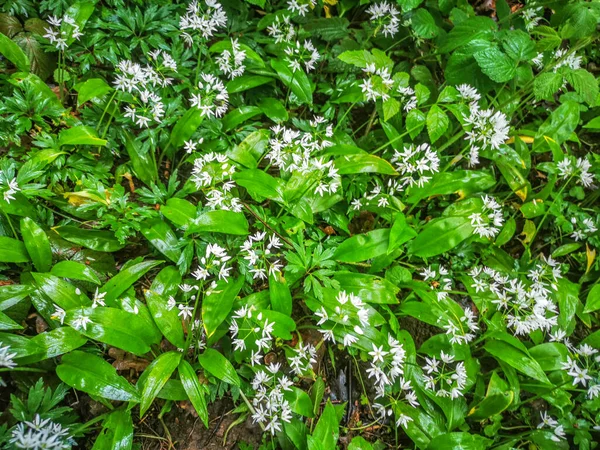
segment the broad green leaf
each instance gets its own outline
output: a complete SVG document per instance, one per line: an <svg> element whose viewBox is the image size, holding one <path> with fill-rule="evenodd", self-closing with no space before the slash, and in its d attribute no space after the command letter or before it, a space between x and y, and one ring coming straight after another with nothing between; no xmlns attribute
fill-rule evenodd
<svg viewBox="0 0 600 450"><path fill-rule="evenodd" d="M118 375L116 369L109 363L100 357L92 354L80 351L74 351L63 356L61 360L61 364L56 368L56 372L59 378L68 385L76 389L94 396L98 396L110 400L140 402L140 396L138 390L133 386L123 377Z"/></svg>
<svg viewBox="0 0 600 450"><path fill-rule="evenodd" d="M288 66L288 63L284 61L272 58L271 63L272 68L276 71L281 81L294 93L300 104L312 104L312 89L310 81L303 69L292 72Z"/></svg>
<svg viewBox="0 0 600 450"><path fill-rule="evenodd" d="M555 342L547 342L528 349L530 354L539 364L542 369L547 372L551 371L560 370L567 361L568 353L569 353L566 347L563 343Z"/></svg>
<svg viewBox="0 0 600 450"><path fill-rule="evenodd" d="M400 112L401 105L399 101L392 97L385 100L382 105L383 113L383 118L386 122Z"/></svg>
<svg viewBox="0 0 600 450"><path fill-rule="evenodd" d="M160 209L161 213L176 225L184 229L188 227L191 222L196 216L196 207L187 200L175 198L167 199L166 205L162 205Z"/></svg>
<svg viewBox="0 0 600 450"><path fill-rule="evenodd" d="M455 432L453 433L448 433L440 435L431 440L426 450L484 450L490 447L493 441L482 436L466 432Z"/></svg>
<svg viewBox="0 0 600 450"><path fill-rule="evenodd" d="M482 71L485 74L497 83L504 83L510 81L516 75L516 63L504 53L497 48L492 46L480 51L476 52L474 56Z"/></svg>
<svg viewBox="0 0 600 450"><path fill-rule="evenodd" d="M391 253L405 243L417 236L417 232L408 224L405 217L403 213L400 212L395 215L394 222L390 230L389 243L387 253L389 254Z"/></svg>
<svg viewBox="0 0 600 450"><path fill-rule="evenodd" d="M184 359L182 359L178 369L182 384L194 408L204 424L208 428L208 423L209 419L205 395L205 390L199 382L197 374L189 363Z"/></svg>
<svg viewBox="0 0 600 450"><path fill-rule="evenodd" d="M89 249L104 252L115 252L125 247L125 245L119 242L112 232L101 230L84 229L74 226L59 226L51 229L55 232L63 239Z"/></svg>
<svg viewBox="0 0 600 450"><path fill-rule="evenodd" d="M410 15L411 26L417 36L421 38L427 39L431 39L435 37L439 34L439 29L436 24L434 19L427 9L423 8L418 8L414 13Z"/></svg>
<svg viewBox="0 0 600 450"><path fill-rule="evenodd" d="M450 250L472 235L473 231L470 221L467 217L446 217L435 219L428 223L412 242L409 248L410 253L425 258L437 255L446 252Z"/></svg>
<svg viewBox="0 0 600 450"><path fill-rule="evenodd" d="M11 330L23 329L23 327L13 320L8 316L2 312L0 310L0 331Z"/></svg>
<svg viewBox="0 0 600 450"><path fill-rule="evenodd" d="M426 123L426 117L424 113L419 110L415 108L410 111L407 115L406 120L406 127L409 132L411 139L413 139L420 134L424 127Z"/></svg>
<svg viewBox="0 0 600 450"><path fill-rule="evenodd" d="M141 226L141 231L145 238L159 251L173 262L177 263L181 255L181 251L178 247L179 242L177 237L171 228L165 221L158 219L149 219Z"/></svg>
<svg viewBox="0 0 600 450"><path fill-rule="evenodd" d="M312 434L316 441L320 442L323 446L324 449L334 449L339 436L339 423L337 415L333 406L329 400L328 400L326 405Z"/></svg>
<svg viewBox="0 0 600 450"><path fill-rule="evenodd" d="M12 40L0 32L0 53L6 57L10 61L15 65L19 71L25 72L29 72L30 68L30 62L27 56L19 46Z"/></svg>
<svg viewBox="0 0 600 450"><path fill-rule="evenodd" d="M33 355L19 361L23 364L30 364L47 359L53 358L76 349L84 345L88 340L75 330L69 327L61 327L53 330L41 333L34 337L30 340L30 344L40 350Z"/></svg>
<svg viewBox="0 0 600 450"><path fill-rule="evenodd" d="M4 236L0 236L0 262L5 263L22 263L29 262L30 258L24 243L18 240Z"/></svg>
<svg viewBox="0 0 600 450"><path fill-rule="evenodd" d="M238 375L230 361L218 351L210 348L207 348L198 358L200 364L206 371L220 380L238 387L240 387L240 381Z"/></svg>
<svg viewBox="0 0 600 450"><path fill-rule="evenodd" d="M255 169L249 169L236 173L233 177L237 184L247 189L249 194L254 197L258 196L275 200L282 203L283 189L283 181L279 178L275 178L261 170Z"/></svg>
<svg viewBox="0 0 600 450"><path fill-rule="evenodd" d="M267 97L262 99L258 105L266 116L273 121L277 123L285 122L288 118L288 113L282 101L271 97Z"/></svg>
<svg viewBox="0 0 600 450"><path fill-rule="evenodd" d="M285 399L289 402L290 408L293 412L302 416L310 418L314 416L313 411L313 405L311 400L308 394L303 390L295 386L291 386L290 390L285 390L283 393Z"/></svg>
<svg viewBox="0 0 600 450"><path fill-rule="evenodd" d="M90 100L96 98L102 97L113 90L113 89L104 79L100 78L92 78L85 81L74 86L75 90L78 92L78 96L77 100L78 106L80 106Z"/></svg>
<svg viewBox="0 0 600 450"><path fill-rule="evenodd" d="M532 40L528 33L521 30L511 30L509 31L503 32L502 41L502 45L504 50L508 56L517 62L532 60L536 55L535 41Z"/></svg>
<svg viewBox="0 0 600 450"><path fill-rule="evenodd" d="M89 267L82 263L74 261L61 261L53 266L51 270L51 274L58 277L66 278L90 282L99 285L102 283L94 271Z"/></svg>
<svg viewBox="0 0 600 450"><path fill-rule="evenodd" d="M587 296L585 306L584 313L588 313L596 311L600 309L600 284L595 284L590 290Z"/></svg>
<svg viewBox="0 0 600 450"><path fill-rule="evenodd" d="M48 272L52 265L52 253L49 240L44 230L31 219L27 217L21 219L20 226L21 232L26 249L36 269L40 272Z"/></svg>
<svg viewBox="0 0 600 450"><path fill-rule="evenodd" d="M398 303L397 295L400 289L386 279L374 275L349 272L335 272L334 278L340 285L340 289L355 294L365 302L375 304L394 304Z"/></svg>
<svg viewBox="0 0 600 450"><path fill-rule="evenodd" d="M289 286L281 273L274 273L269 275L269 289L271 305L273 310L291 317L293 302Z"/></svg>
<svg viewBox="0 0 600 450"><path fill-rule="evenodd" d="M534 79L534 94L537 100L547 100L552 101L555 94L559 91L563 84L563 76L561 73L549 72L540 74Z"/></svg>
<svg viewBox="0 0 600 450"><path fill-rule="evenodd" d="M248 120L261 114L262 113L262 109L256 106L244 105L230 112L222 118L223 127L225 131L229 131L237 127Z"/></svg>
<svg viewBox="0 0 600 450"><path fill-rule="evenodd" d="M386 254L389 243L390 229L377 229L364 234L357 234L347 239L340 244L334 253L333 258L342 262L359 262L364 261Z"/></svg>
<svg viewBox="0 0 600 450"><path fill-rule="evenodd" d="M162 354L151 363L143 372L138 381L137 386L141 394L140 411L140 417L143 417L162 388L177 368L181 359L181 353L177 352L168 352Z"/></svg>
<svg viewBox="0 0 600 450"><path fill-rule="evenodd" d="M153 329L149 329L147 321L141 316L120 309L105 307L92 308L88 307L84 308L80 307L69 310L64 322L69 324L83 335L96 340L132 353L141 356L150 351L150 346L157 343L160 339L160 334L158 337ZM73 322L81 317L87 317L90 321L84 327L76 324Z"/></svg>
<svg viewBox="0 0 600 450"><path fill-rule="evenodd" d="M116 299L145 274L153 268L163 263L163 261L156 261L150 260L131 265L122 270L98 290L100 294L105 293L104 300L109 307L115 304Z"/></svg>
<svg viewBox="0 0 600 450"><path fill-rule="evenodd" d="M244 75L231 80L226 86L228 93L232 94L242 92L274 81L273 77L261 75Z"/></svg>
<svg viewBox="0 0 600 450"><path fill-rule="evenodd" d="M259 130L249 134L239 145L237 145L227 152L227 156L234 161L250 169L256 169L259 161L265 152L269 141L269 133L265 130Z"/></svg>
<svg viewBox="0 0 600 450"><path fill-rule="evenodd" d="M303 28L312 35L315 35L328 42L336 41L345 38L349 33L349 28L350 22L345 17L334 17L325 18L325 17L311 20L304 24L303 23Z"/></svg>
<svg viewBox="0 0 600 450"><path fill-rule="evenodd" d="M487 339L484 346L486 351L496 358L506 363L518 371L544 384L551 384L543 371L538 362L533 359L527 352L522 349L515 347L504 341L495 339Z"/></svg>
<svg viewBox="0 0 600 450"><path fill-rule="evenodd" d="M82 145L105 146L107 141L98 137L95 129L88 126L79 125L75 127L62 130L59 134L58 144L61 146L68 145Z"/></svg>
<svg viewBox="0 0 600 450"><path fill-rule="evenodd" d="M169 308L167 298L156 293L151 290L145 292L146 303L155 323L166 339L178 348L183 349L185 346L185 338L181 319L178 315L179 310L175 307Z"/></svg>
<svg viewBox="0 0 600 450"><path fill-rule="evenodd" d="M432 144L436 142L447 130L449 125L449 121L448 117L444 111L437 105L433 105L428 112L426 120L428 133Z"/></svg>
<svg viewBox="0 0 600 450"><path fill-rule="evenodd" d="M206 331L207 337L211 337L228 316L235 300L244 283L244 278L240 277L235 280L231 279L227 282L221 280L217 283L217 287L211 290L211 294L204 297L202 304L202 320Z"/></svg>
<svg viewBox="0 0 600 450"><path fill-rule="evenodd" d="M189 140L203 121L204 117L201 115L201 111L194 107L192 107L184 113L183 117L178 120L171 133L168 146L177 149L184 145L185 141Z"/></svg>
<svg viewBox="0 0 600 450"><path fill-rule="evenodd" d="M150 288L155 293L162 296L168 296L177 294L179 291L179 286L182 280L182 276L176 268L172 266L167 266L158 273L154 279Z"/></svg>
<svg viewBox="0 0 600 450"><path fill-rule="evenodd" d="M140 141L133 136L130 132L125 131L123 132L125 139L125 148L130 159L130 164L135 176L141 180L145 184L150 187L158 181L158 172L156 159L154 151L145 151L141 148Z"/></svg>
<svg viewBox="0 0 600 450"><path fill-rule="evenodd" d="M566 101L553 111L550 116L538 129L533 146L533 151L548 151L548 146L546 143L546 138L552 138L559 146L568 139L578 126L580 118L580 105L573 101Z"/></svg>
<svg viewBox="0 0 600 450"><path fill-rule="evenodd" d="M103 422L103 428L95 442L91 450L131 450L133 447L133 438L134 434L133 423L131 416L131 411L121 409L113 411Z"/></svg>
<svg viewBox="0 0 600 450"><path fill-rule="evenodd" d="M558 289L552 294L558 303L560 314L559 312L558 324L561 329L572 331L575 326L574 320L576 311L579 304L579 293L580 285L572 282L565 278L562 278L557 281Z"/></svg>
<svg viewBox="0 0 600 450"><path fill-rule="evenodd" d="M473 40L478 39L483 39L490 40L497 29L497 23L488 17L478 15L467 19L454 26L448 35L443 36L439 50L442 53L448 53L459 48L464 46Z"/></svg>
<svg viewBox="0 0 600 450"><path fill-rule="evenodd" d="M584 69L577 69L567 72L565 77L578 94L592 107L596 105L599 92L598 82L593 74Z"/></svg>
<svg viewBox="0 0 600 450"><path fill-rule="evenodd" d="M248 227L248 223L243 213L225 210L216 210L203 213L192 221L186 230L186 235L194 233L201 233L212 232L236 235L245 235L249 234Z"/></svg>
<svg viewBox="0 0 600 450"><path fill-rule="evenodd" d="M66 310L82 306L84 307L91 305L90 299L77 288L73 285L53 275L40 273L31 273L33 279L41 292L60 307Z"/></svg>
<svg viewBox="0 0 600 450"><path fill-rule="evenodd" d="M341 175L347 174L366 173L379 173L389 175L398 175L391 164L386 160L377 156L368 154L356 154L354 155L341 156L335 160L335 166Z"/></svg>

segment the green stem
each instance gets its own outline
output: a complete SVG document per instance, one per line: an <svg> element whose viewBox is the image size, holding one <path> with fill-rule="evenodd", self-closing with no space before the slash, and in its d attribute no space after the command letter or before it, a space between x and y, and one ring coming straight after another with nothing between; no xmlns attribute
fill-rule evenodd
<svg viewBox="0 0 600 450"><path fill-rule="evenodd" d="M115 89L112 95L109 100L108 100L101 116L97 125L97 129L98 133L100 131L100 127L108 109L110 105L114 99L118 91Z"/></svg>

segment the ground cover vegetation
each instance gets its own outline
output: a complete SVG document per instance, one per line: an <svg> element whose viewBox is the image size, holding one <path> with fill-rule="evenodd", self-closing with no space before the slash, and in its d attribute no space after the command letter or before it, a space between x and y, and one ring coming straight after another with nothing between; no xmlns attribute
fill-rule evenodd
<svg viewBox="0 0 600 450"><path fill-rule="evenodd" d="M411 448L426 449L596 449L600 436L600 266L597 255L600 239L600 98L598 86L600 1L592 0L477 1L455 0L201 0L189 2L160 0L4 0L0 2L0 417L0 446L7 449L274 448L306 450Z"/></svg>

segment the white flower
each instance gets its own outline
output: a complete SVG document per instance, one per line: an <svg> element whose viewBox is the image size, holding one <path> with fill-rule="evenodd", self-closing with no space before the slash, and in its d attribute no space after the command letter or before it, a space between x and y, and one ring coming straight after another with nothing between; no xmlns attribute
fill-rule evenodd
<svg viewBox="0 0 600 450"><path fill-rule="evenodd" d="M462 84L457 86L456 87L460 96L465 100L470 102L473 101L479 101L481 97L476 88L473 87L467 84Z"/></svg>
<svg viewBox="0 0 600 450"><path fill-rule="evenodd" d="M373 345L373 351L368 353L369 355L373 357L373 362L377 364L378 361L383 362L383 357L389 353L383 350L383 346L382 346L378 348L373 342L372 347Z"/></svg>
<svg viewBox="0 0 600 450"><path fill-rule="evenodd" d="M92 322L91 319L82 312L76 318L72 320L71 325L73 327L78 330L87 330L87 324Z"/></svg>
<svg viewBox="0 0 600 450"><path fill-rule="evenodd" d="M198 1L194 0L188 5L186 14L180 17L179 25L182 32L182 36L188 45L193 45L193 39L190 33L195 30L205 39L212 37L220 28L224 28L227 24L227 16L221 4L214 0L205 0L205 6L201 5Z"/></svg>
<svg viewBox="0 0 600 450"><path fill-rule="evenodd" d="M483 202L483 207L481 213L474 213L469 216L475 233L484 238L494 238L499 232L504 222L501 207L495 199L486 195L482 198Z"/></svg>
<svg viewBox="0 0 600 450"><path fill-rule="evenodd" d="M219 66L220 70L224 72L231 79L241 76L245 70L244 61L246 57L245 51L241 50L237 39L232 39L231 44L232 49L223 51L220 56L216 58L216 61Z"/></svg>
<svg viewBox="0 0 600 450"><path fill-rule="evenodd" d="M288 3L288 8L291 12L296 13L296 12L301 16L305 16L308 12L309 8L313 8L317 5L315 0L288 0L287 5Z"/></svg>
<svg viewBox="0 0 600 450"><path fill-rule="evenodd" d="M16 352L12 353L9 345L5 345L7 346L2 347L0 342L0 367L6 367L12 369L18 365L12 360L17 356Z"/></svg>
<svg viewBox="0 0 600 450"><path fill-rule="evenodd" d="M107 293L108 292L104 292L100 293L98 288L97 287L93 298L92 308L95 308L99 305L105 307L106 305L104 299L106 297Z"/></svg>
<svg viewBox="0 0 600 450"><path fill-rule="evenodd" d="M310 40L305 40L302 45L299 40L294 44L290 44L285 50L286 55L286 60L289 64L293 73L301 69L301 65L303 64L307 73L315 69L316 62L320 59L320 55Z"/></svg>
<svg viewBox="0 0 600 450"><path fill-rule="evenodd" d="M558 422L550 416L547 412L548 411L544 411L540 413L541 419L542 420L537 426L538 429L542 428L545 426L552 428L556 427L558 424Z"/></svg>
<svg viewBox="0 0 600 450"><path fill-rule="evenodd" d="M398 419L396 421L396 427L400 427L401 426L405 427L409 422L413 421L413 419L411 417L404 414L400 414L398 417Z"/></svg>
<svg viewBox="0 0 600 450"><path fill-rule="evenodd" d="M377 4L372 4L366 11L370 16L370 21L375 23L373 25L375 29L375 34L376 36L380 30L386 37L393 37L398 32L399 26L399 17L398 19L399 11L395 6L385 1Z"/></svg>
<svg viewBox="0 0 600 450"><path fill-rule="evenodd" d="M496 150L508 139L510 128L506 115L502 112L489 109L482 110L475 100L469 106L470 112L469 116L464 117L465 127L467 128L466 139L471 143L471 156L470 154L471 165L478 163L479 152L480 148L490 148Z"/></svg>
<svg viewBox="0 0 600 450"><path fill-rule="evenodd" d="M187 318L192 318L194 308L191 306L180 304L178 306L179 311L178 316L181 316L184 321Z"/></svg>
<svg viewBox="0 0 600 450"><path fill-rule="evenodd" d="M198 88L199 92L192 94L190 101L191 105L200 109L202 116L213 117L219 118L223 116L227 110L229 96L223 82L212 74L203 73L201 76L201 81L198 82Z"/></svg>
<svg viewBox="0 0 600 450"><path fill-rule="evenodd" d="M425 143L418 146L412 144L401 151L395 150L393 157L391 161L401 176L400 182L403 187L408 186L410 187L415 186L422 187L431 180L433 174L439 172L439 166L440 160L436 152L430 148L429 144Z"/></svg>
<svg viewBox="0 0 600 450"><path fill-rule="evenodd" d="M17 182L17 181L16 177L11 180L6 180L6 183L8 188L4 193L4 200L8 203L10 203L10 200L14 200L15 199L14 194L21 190Z"/></svg>
<svg viewBox="0 0 600 450"><path fill-rule="evenodd" d="M12 431L9 443L14 444L10 447L33 450L58 450L71 448L75 443L69 433L69 429L65 428L49 419L41 419L40 415L36 414L33 420L18 423Z"/></svg>
<svg viewBox="0 0 600 450"><path fill-rule="evenodd" d="M292 42L296 36L296 32L293 25L290 20L290 16L276 16L275 21L267 29L270 36L274 37L276 43L287 42Z"/></svg>
<svg viewBox="0 0 600 450"><path fill-rule="evenodd" d="M570 178L572 176L578 176L578 183L589 188L593 187L594 174L590 173L591 163L585 158L577 158L574 163L573 158L565 155L565 158L556 165L559 172L559 176L564 179Z"/></svg>

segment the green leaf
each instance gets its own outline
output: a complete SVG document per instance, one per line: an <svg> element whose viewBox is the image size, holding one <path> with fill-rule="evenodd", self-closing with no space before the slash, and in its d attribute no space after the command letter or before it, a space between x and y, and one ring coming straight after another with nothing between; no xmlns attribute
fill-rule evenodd
<svg viewBox="0 0 600 450"><path fill-rule="evenodd" d="M333 279L339 283L340 289L356 295L362 299L365 303L382 304L394 304L398 303L397 295L399 292L399 288L389 281L383 278L373 275L342 271L343 272L335 272Z"/></svg>
<svg viewBox="0 0 600 450"><path fill-rule="evenodd" d="M131 411L123 410L115 410L109 414L103 423L103 428L95 442L91 450L131 450L133 447L133 439L134 433L131 415Z"/></svg>
<svg viewBox="0 0 600 450"><path fill-rule="evenodd" d="M348 450L373 450L373 448L371 444L362 437L361 436L357 436L353 438L348 447Z"/></svg>
<svg viewBox="0 0 600 450"><path fill-rule="evenodd" d="M426 121L428 133L432 144L436 142L446 131L449 125L449 119L444 111L437 105L433 105L428 112Z"/></svg>
<svg viewBox="0 0 600 450"><path fill-rule="evenodd" d="M515 61L518 62L532 60L536 55L535 41L532 40L528 33L521 30L511 30L504 33L502 41L503 48L507 55Z"/></svg>
<svg viewBox="0 0 600 450"><path fill-rule="evenodd" d="M484 450L490 447L492 441L482 436L465 432L456 432L454 433L448 433L439 435L432 439L426 450Z"/></svg>
<svg viewBox="0 0 600 450"><path fill-rule="evenodd" d="M136 355L141 356L150 351L150 346L160 341L160 333L157 340L154 329L149 329L147 321L141 316L120 309L104 307L88 308L75 308L68 311L65 321L72 326L73 320L82 316L86 316L92 321L86 324L86 328L77 327L78 331L85 336L132 353Z"/></svg>
<svg viewBox="0 0 600 450"><path fill-rule="evenodd" d="M273 121L277 123L284 122L288 120L288 114L287 110L283 104L282 101L271 97L267 97L260 100L259 107L266 116Z"/></svg>
<svg viewBox="0 0 600 450"><path fill-rule="evenodd" d="M272 68L276 71L281 81L294 93L300 104L312 104L312 88L309 80L305 72L301 69L293 72L289 69L288 64L284 61L272 58L271 63Z"/></svg>
<svg viewBox="0 0 600 450"><path fill-rule="evenodd" d="M96 131L91 127L82 125L62 130L59 134L58 142L59 146L70 145L82 145L105 146L107 142L105 139L100 139L97 135Z"/></svg>
<svg viewBox="0 0 600 450"><path fill-rule="evenodd" d="M200 364L206 371L220 380L233 385L240 387L240 380L231 362L227 359L219 352L208 347L198 358Z"/></svg>
<svg viewBox="0 0 600 450"><path fill-rule="evenodd" d="M87 306L91 305L90 299L73 285L59 278L49 274L35 273L31 273L32 276L37 286L46 296L60 307L66 310L82 306Z"/></svg>
<svg viewBox="0 0 600 450"><path fill-rule="evenodd" d="M182 276L176 268L172 266L167 266L160 271L156 276L153 281L150 289L159 295L165 296L176 295L179 291L179 286L182 280Z"/></svg>
<svg viewBox="0 0 600 450"><path fill-rule="evenodd" d="M186 231L186 235L194 233L212 232L236 235L245 235L249 234L248 227L248 223L243 213L239 213L226 210L215 210L206 212L202 214L191 222Z"/></svg>
<svg viewBox="0 0 600 450"><path fill-rule="evenodd" d="M208 428L208 418L209 420L205 395L205 390L199 382L197 374L189 363L184 359L182 359L179 365L179 373L182 384L191 402L198 415L206 427Z"/></svg>
<svg viewBox="0 0 600 450"><path fill-rule="evenodd" d="M74 261L61 261L53 266L51 270L51 274L58 277L73 279L90 282L99 285L102 283L94 271L89 267L82 263Z"/></svg>
<svg viewBox="0 0 600 450"><path fill-rule="evenodd" d="M525 350L518 348L502 340L492 339L488 339L485 343L484 347L487 352L497 359L506 363L518 371L544 384L551 384L543 371L538 362L533 359Z"/></svg>
<svg viewBox="0 0 600 450"><path fill-rule="evenodd" d="M163 263L163 261L156 261L150 260L131 265L122 270L99 289L99 293L105 293L104 300L108 306L116 305L116 299L145 274L153 268Z"/></svg>
<svg viewBox="0 0 600 450"><path fill-rule="evenodd" d="M599 92L598 82L593 74L584 69L578 69L567 72L565 76L568 82L572 85L575 90L591 107L595 106Z"/></svg>
<svg viewBox="0 0 600 450"><path fill-rule="evenodd" d="M410 253L425 258L437 255L446 252L450 250L472 235L473 231L470 221L467 217L446 217L435 219L428 223L412 242L410 246Z"/></svg>
<svg viewBox="0 0 600 450"><path fill-rule="evenodd" d="M580 285L572 282L564 278L562 278L557 282L558 288L554 294L554 296L558 302L559 310L560 311L558 321L559 327L564 330L573 330L575 325L574 319L577 308L579 304L579 293Z"/></svg>
<svg viewBox="0 0 600 450"><path fill-rule="evenodd" d="M448 53L466 45L473 40L478 39L483 39L490 40L493 36L497 28L496 22L488 17L480 16L473 16L459 23L444 37L439 49L439 53Z"/></svg>
<svg viewBox="0 0 600 450"><path fill-rule="evenodd" d="M493 46L479 51L474 54L476 60L483 73L490 77L494 82L503 83L510 81L516 75L516 63L504 53L496 47Z"/></svg>
<svg viewBox="0 0 600 450"><path fill-rule="evenodd" d="M396 213L392 227L390 231L389 242L387 253L389 254L391 253L405 243L417 236L417 232L413 228L409 226L403 213Z"/></svg>
<svg viewBox="0 0 600 450"><path fill-rule="evenodd" d="M175 198L167 199L166 205L162 205L160 209L161 213L172 222L182 228L187 228L191 222L196 216L196 207L187 200Z"/></svg>
<svg viewBox="0 0 600 450"><path fill-rule="evenodd" d="M165 298L151 290L145 291L146 303L154 321L159 329L167 340L177 347L181 349L185 348L185 340L183 328L180 317L178 315L178 309L174 307L170 309Z"/></svg>
<svg viewBox="0 0 600 450"><path fill-rule="evenodd" d="M439 29L436 24L434 19L427 9L423 8L420 8L410 15L411 26L417 36L421 38L427 39L431 39L435 37L439 34Z"/></svg>
<svg viewBox="0 0 600 450"><path fill-rule="evenodd" d="M13 320L8 316L0 311L0 331L9 330L14 330L23 329L23 327Z"/></svg>
<svg viewBox="0 0 600 450"><path fill-rule="evenodd" d="M262 109L256 106L244 105L230 112L222 118L223 129L226 131L229 131L237 127L248 120L262 113Z"/></svg>
<svg viewBox="0 0 600 450"><path fill-rule="evenodd" d="M568 354L569 352L564 344L556 342L548 342L536 346L529 349L530 355L539 363L541 368L545 371L550 371L561 370L563 366L567 361Z"/></svg>
<svg viewBox="0 0 600 450"><path fill-rule="evenodd" d="M76 349L86 344L87 339L75 330L69 327L61 327L56 329L38 334L29 341L30 345L37 349L34 355L29 356L20 360L20 364L30 364L47 359L53 358Z"/></svg>
<svg viewBox="0 0 600 450"><path fill-rule="evenodd" d="M540 74L534 79L534 94L537 100L547 100L552 101L554 94L556 94L562 86L563 82L563 75L560 73L549 72Z"/></svg>
<svg viewBox="0 0 600 450"><path fill-rule="evenodd" d="M389 241L390 229L377 229L364 234L357 234L347 239L340 244L334 253L333 258L342 262L348 262L348 263L364 261L386 254Z"/></svg>
<svg viewBox="0 0 600 450"><path fill-rule="evenodd" d="M290 408L294 413L304 416L309 418L314 416L313 411L313 405L311 399L307 393L303 390L295 386L291 386L291 390L285 390L283 393L285 399L289 402Z"/></svg>
<svg viewBox="0 0 600 450"><path fill-rule="evenodd" d="M400 102L392 97L391 97L386 100L382 103L384 120L386 122L397 114L400 110L400 106L401 106Z"/></svg>
<svg viewBox="0 0 600 450"><path fill-rule="evenodd" d="M275 200L282 203L283 187L283 181L279 178L275 178L261 170L255 169L249 169L236 173L233 177L237 184L247 189L248 193L254 197L258 196Z"/></svg>
<svg viewBox="0 0 600 450"><path fill-rule="evenodd" d="M339 421L335 410L329 399L312 434L313 438L317 441L321 443L324 449L334 449L339 436Z"/></svg>
<svg viewBox="0 0 600 450"><path fill-rule="evenodd" d="M158 181L158 172L156 159L154 151L144 151L141 147L141 142L137 139L128 131L124 131L123 133L125 140L125 148L130 159L130 164L136 177L140 179L145 184L150 187Z"/></svg>
<svg viewBox="0 0 600 450"><path fill-rule="evenodd" d="M269 289L271 305L273 310L291 317L293 302L289 287L285 279L281 273L274 273L269 275Z"/></svg>
<svg viewBox="0 0 600 450"><path fill-rule="evenodd" d="M125 378L118 375L116 369L109 363L100 357L92 354L80 351L74 351L63 356L61 360L61 364L57 366L56 371L59 378L68 385L80 391L110 400L139 402L140 398L138 390L128 382Z"/></svg>
<svg viewBox="0 0 600 450"><path fill-rule="evenodd" d="M533 149L534 152L541 151L547 151L548 147L545 137L552 138L559 146L568 139L578 126L580 118L580 105L573 101L566 101L553 111L550 116L539 128L534 140Z"/></svg>
<svg viewBox="0 0 600 450"><path fill-rule="evenodd" d="M151 219L144 222L141 228L141 231L145 238L158 250L173 262L177 263L181 255L181 251L178 247L179 241L177 237L169 225L165 221L158 219Z"/></svg>
<svg viewBox="0 0 600 450"><path fill-rule="evenodd" d="M406 128L409 132L411 139L413 139L420 134L424 127L426 123L426 117L424 113L417 109L413 109L407 114L406 121Z"/></svg>
<svg viewBox="0 0 600 450"><path fill-rule="evenodd" d="M220 280L212 291L210 295L205 296L202 302L202 319L206 331L207 337L211 337L222 323L227 318L235 300L244 283L244 277L239 277L238 279L227 282Z"/></svg>
<svg viewBox="0 0 600 450"><path fill-rule="evenodd" d="M185 112L182 118L179 119L173 129L170 136L169 142L166 146L178 149L184 145L185 141L189 140L203 121L204 117L201 115L201 111L194 107Z"/></svg>
<svg viewBox="0 0 600 450"><path fill-rule="evenodd" d="M349 28L350 23L347 18L339 17L328 17L326 18L320 18L311 20L304 24L303 25L304 30L308 32L312 35L315 35L328 42L335 41L345 38L349 33Z"/></svg>
<svg viewBox="0 0 600 450"><path fill-rule="evenodd" d="M595 284L590 290L587 296L585 306L584 313L588 313L596 311L600 309L600 284Z"/></svg>
<svg viewBox="0 0 600 450"><path fill-rule="evenodd" d="M75 89L78 93L77 103L79 107L80 106L85 103L92 99L102 97L114 89L103 79L99 78L92 78L85 81L74 86Z"/></svg>
<svg viewBox="0 0 600 450"><path fill-rule="evenodd" d="M24 72L29 72L30 68L30 62L28 57L18 45L6 36L0 33L0 53L6 57L10 61L15 65L19 71Z"/></svg>
<svg viewBox="0 0 600 450"><path fill-rule="evenodd" d="M274 77L259 75L244 75L231 80L226 86L228 93L232 94L242 92L274 81Z"/></svg>
<svg viewBox="0 0 600 450"><path fill-rule="evenodd" d="M5 263L22 263L29 262L30 258L26 247L23 242L19 241L15 239L4 236L0 236L0 262Z"/></svg>
<svg viewBox="0 0 600 450"><path fill-rule="evenodd" d="M335 166L341 175L361 173L379 173L389 175L398 175L391 164L386 160L377 156L364 153L351 155L341 156L335 160Z"/></svg>
<svg viewBox="0 0 600 450"><path fill-rule="evenodd" d="M28 217L21 219L20 226L22 236L28 253L36 269L40 272L45 272L49 271L52 265L52 253L49 240L45 232L33 220Z"/></svg>
<svg viewBox="0 0 600 450"><path fill-rule="evenodd" d="M151 363L143 372L138 381L137 386L141 393L140 414L142 418L146 412L150 407L157 395L179 365L181 358L181 353L175 352L169 352L162 354Z"/></svg>
<svg viewBox="0 0 600 450"><path fill-rule="evenodd" d="M51 229L54 231L63 239L89 249L104 252L115 252L125 247L125 244L121 244L111 231L85 229L74 226L61 226Z"/></svg>
<svg viewBox="0 0 600 450"><path fill-rule="evenodd" d="M259 130L249 134L239 145L237 145L227 152L227 156L234 161L250 169L256 169L259 161L265 152L269 141L269 132L266 130Z"/></svg>

